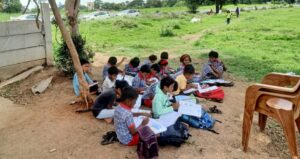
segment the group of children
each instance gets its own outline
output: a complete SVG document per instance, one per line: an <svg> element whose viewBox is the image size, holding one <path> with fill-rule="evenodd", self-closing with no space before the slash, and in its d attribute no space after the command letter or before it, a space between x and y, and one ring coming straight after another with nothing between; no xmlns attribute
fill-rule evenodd
<svg viewBox="0 0 300 159"><path fill-rule="evenodd" d="M179 102L174 98L170 98L178 95L182 95L188 89L198 87L194 83L200 82L201 80L222 78L223 72L227 70L224 64L218 57L218 53L215 51L211 51L208 55L209 59L207 63L203 65L202 71L201 75L196 74L191 57L187 54L182 55L180 58L181 65L175 70L168 66L168 53L166 52L161 53L160 59L157 63L157 56L152 55L140 65L140 59L137 57L132 58L129 63L125 65L125 69L123 70L117 69L125 59L118 63L116 57L110 57L107 64L103 67L103 74L104 80L101 88L101 92L98 96L92 108L93 114L96 118L103 119L110 123L113 118L116 133L120 142L125 145L136 145L138 141L137 129L134 124L133 116L141 115L152 116L144 113L132 113L131 110L135 104L139 95L142 95L142 99L141 104L152 109L153 118L158 118L162 115L179 109ZM85 79L91 85L94 81L87 75L90 69L89 63L83 60L81 64L83 69ZM76 72L74 75L73 83L75 95L79 96L79 85ZM116 80L119 74L133 77L132 83L129 83L124 80ZM147 125L149 119L145 117L141 125ZM107 110L108 114L103 113ZM114 110L112 106L116 106Z"/></svg>

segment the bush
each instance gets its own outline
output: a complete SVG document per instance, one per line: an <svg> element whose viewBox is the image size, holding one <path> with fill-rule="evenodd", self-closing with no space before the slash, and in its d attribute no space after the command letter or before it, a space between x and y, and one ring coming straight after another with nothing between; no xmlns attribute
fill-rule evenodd
<svg viewBox="0 0 300 159"><path fill-rule="evenodd" d="M22 7L22 3L21 5L20 0L10 0L8 1L4 1L3 4L3 11L9 13L17 13L21 12Z"/></svg>
<svg viewBox="0 0 300 159"><path fill-rule="evenodd" d="M55 58L54 57L56 66L58 69L66 74L72 74L75 72L74 67L70 54L69 50L65 41L63 39L61 45L60 43L56 51ZM85 38L84 40L80 34L79 36L73 37L72 38L78 54L80 59L84 59L89 61L92 62L92 60L95 54L92 52L90 48L86 47L85 46L86 42Z"/></svg>
<svg viewBox="0 0 300 159"><path fill-rule="evenodd" d="M175 36L175 33L173 32L173 28L169 26L163 26L161 29L160 36L163 37L170 37Z"/></svg>
<svg viewBox="0 0 300 159"><path fill-rule="evenodd" d="M114 23L114 25L119 27L122 28L126 28L131 29L132 28L136 28L139 26L137 24L131 21L125 20L116 20Z"/></svg>

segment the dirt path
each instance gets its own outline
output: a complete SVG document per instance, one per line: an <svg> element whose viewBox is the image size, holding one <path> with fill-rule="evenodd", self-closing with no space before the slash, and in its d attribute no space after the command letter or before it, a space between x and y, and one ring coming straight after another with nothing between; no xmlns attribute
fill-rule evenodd
<svg viewBox="0 0 300 159"><path fill-rule="evenodd" d="M74 113L78 106L68 104L74 98L70 79L59 74L52 68L31 76L27 79L13 86L6 87L6 96L19 103L25 102L22 104L15 104L7 99L0 97L0 158L19 159L19 158L26 159L41 158L45 159L62 158L72 159L89 158L104 158L108 159L137 158L136 153L136 148L123 146L117 143L105 146L102 146L99 142L102 135L108 131L113 130L113 125L108 125L101 121L94 119L91 113L79 114ZM248 153L242 153L241 142L242 117L244 102L244 94L246 87L250 84L235 79L235 86L231 88L224 88L226 96L224 102L220 104L202 100L200 101L205 107L216 105L223 111L223 115L214 115L217 119L222 121L222 124L216 123L215 130L221 133L217 135L210 132L191 128L190 132L193 136L190 139L188 144L185 144L179 148L169 147L160 148L160 158L167 159L171 159L178 158L182 159L199 158L219 159L246 158L275 158L280 152L270 145L271 139L266 135L258 132L256 123L252 131ZM35 82L54 74L53 83L44 94L34 96L30 95L30 88ZM100 55L96 56L94 73L97 79L101 78L100 74L102 65L104 64L107 58ZM17 90L21 92L18 96L12 96L10 95ZM233 79L231 76L227 75L228 78ZM277 158L284 158L282 156Z"/></svg>

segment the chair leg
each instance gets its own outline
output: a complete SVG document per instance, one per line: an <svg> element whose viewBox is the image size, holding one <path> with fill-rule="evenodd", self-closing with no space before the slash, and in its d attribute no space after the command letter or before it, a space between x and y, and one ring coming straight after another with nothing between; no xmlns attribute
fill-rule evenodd
<svg viewBox="0 0 300 159"><path fill-rule="evenodd" d="M298 130L299 135L300 133L300 116L296 119L296 122L295 120Z"/></svg>
<svg viewBox="0 0 300 159"><path fill-rule="evenodd" d="M287 140L289 148L293 158L298 158L297 145L296 140L295 127L294 123L293 112L292 111L288 111L280 109L277 109L276 112L279 118L281 124L284 130L285 136Z"/></svg>
<svg viewBox="0 0 300 159"><path fill-rule="evenodd" d="M260 128L260 130L262 133L265 129L266 124L268 116L263 114L259 113L258 120L258 124Z"/></svg>
<svg viewBox="0 0 300 159"><path fill-rule="evenodd" d="M253 110L245 109L244 113L243 124L242 141L243 149L246 153L248 146L248 145L250 134L252 124L253 116L254 111Z"/></svg>

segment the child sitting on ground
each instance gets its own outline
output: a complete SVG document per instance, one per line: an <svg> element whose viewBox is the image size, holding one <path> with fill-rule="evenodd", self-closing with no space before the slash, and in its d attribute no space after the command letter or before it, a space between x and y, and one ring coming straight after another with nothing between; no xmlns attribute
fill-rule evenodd
<svg viewBox="0 0 300 159"><path fill-rule="evenodd" d="M165 77L161 80L160 84L157 85L156 89L155 94L152 105L152 110L155 118L159 118L159 116L173 111L178 109L179 105L178 103L173 103L173 104L169 101L169 97L168 94L170 94L177 89L176 86L176 82L173 78L169 77Z"/></svg>
<svg viewBox="0 0 300 159"><path fill-rule="evenodd" d="M125 70L124 68L125 75L128 75L134 77L138 74L139 70L139 67L140 61L138 57L135 57L131 59L128 65L127 63L125 66Z"/></svg>
<svg viewBox="0 0 300 159"><path fill-rule="evenodd" d="M168 59L169 57L168 52L164 51L163 53L162 51L160 58L161 56L161 60L166 60L168 63ZM167 66L165 69L165 71L168 75L176 73L177 72L173 69Z"/></svg>
<svg viewBox="0 0 300 159"><path fill-rule="evenodd" d="M164 77L170 76L169 75L169 74L167 70L168 68L168 61L166 60L160 60L158 63L160 67L160 72L161 78Z"/></svg>
<svg viewBox="0 0 300 159"><path fill-rule="evenodd" d="M153 64L151 67L150 79L151 78L157 78L155 79L159 80L161 79L160 70L160 66L157 64Z"/></svg>
<svg viewBox="0 0 300 159"><path fill-rule="evenodd" d="M149 56L147 60L144 61L143 65L148 65L150 67L156 62L157 58L157 56L152 54L152 55Z"/></svg>
<svg viewBox="0 0 300 159"><path fill-rule="evenodd" d="M88 73L90 70L90 65L89 61L82 59L80 61L82 67L84 78L89 85L89 87L93 87L94 88L89 90L93 91L89 93L96 93L98 89L98 85L89 77ZM74 91L76 96L79 97L81 92L80 91L80 87L77 73L75 73L73 77L73 85Z"/></svg>
<svg viewBox="0 0 300 159"><path fill-rule="evenodd" d="M181 56L180 59L181 64L179 68L178 67L177 72L183 72L185 66L189 64L191 64L192 60L190 56L191 55L185 54Z"/></svg>
<svg viewBox="0 0 300 159"><path fill-rule="evenodd" d="M140 93L144 91L145 91L149 84L150 86L151 82L148 81L150 72L151 72L150 67L147 65L143 65L140 69L139 73L135 76L132 82L132 87L136 89L138 93Z"/></svg>
<svg viewBox="0 0 300 159"><path fill-rule="evenodd" d="M119 73L119 71L117 67L113 66L111 66L108 70L108 75L105 79L102 85L102 92L104 92L110 89L115 87L115 83L117 76Z"/></svg>
<svg viewBox="0 0 300 159"><path fill-rule="evenodd" d="M192 81L193 77L195 73L195 71L194 67L190 64L189 64L184 67L184 69L183 74L180 75L176 77L176 81L178 84L178 90L174 92L174 95L182 94L183 92L183 91L187 90L191 88L197 88L197 85L196 85L192 83L188 83L188 81Z"/></svg>
<svg viewBox="0 0 300 159"><path fill-rule="evenodd" d="M108 75L108 69L112 66L114 66L119 67L126 59L126 57L123 57L121 61L118 63L117 62L117 58L113 56L109 58L107 63L103 68L103 73L102 71L103 79L105 79Z"/></svg>
<svg viewBox="0 0 300 159"><path fill-rule="evenodd" d="M111 123L113 117L114 111L112 107L121 96L122 90L124 88L129 86L129 84L125 81L118 81L118 79L115 83L115 87L114 89L112 88L103 92L97 97L93 106L92 105L92 110L94 117L96 117L98 119L104 119L107 123ZM102 113L102 114L99 113L103 112Z"/></svg>
<svg viewBox="0 0 300 159"><path fill-rule="evenodd" d="M217 58L219 57L218 52L214 51L210 51L209 55L209 59L208 63L204 64L202 70L202 75L201 79L203 80L212 79L221 79L223 75L224 71L226 71L226 68L223 62Z"/></svg>
<svg viewBox="0 0 300 159"><path fill-rule="evenodd" d="M137 145L139 140L139 136L137 132L137 128L135 126L133 118L133 115L131 111L132 107L135 105L138 95L138 94L133 87L127 87L122 90L122 93L119 105L115 110L114 117L114 126L117 136L118 140L123 144L128 146L132 146ZM144 118L142 122L141 126L144 126L148 124L149 120L149 118Z"/></svg>

